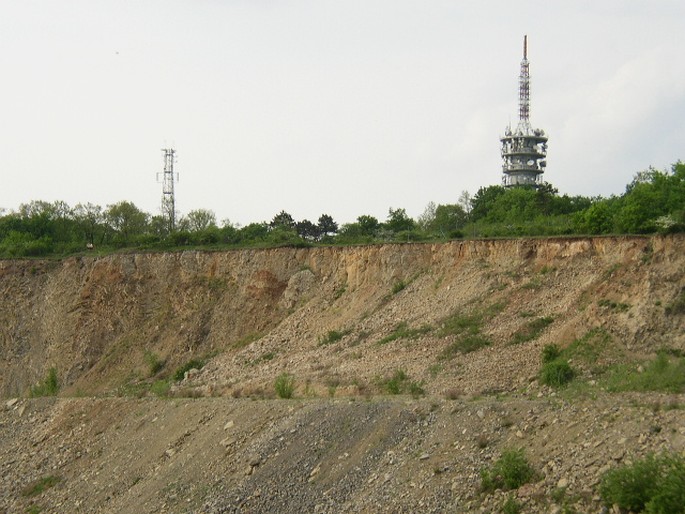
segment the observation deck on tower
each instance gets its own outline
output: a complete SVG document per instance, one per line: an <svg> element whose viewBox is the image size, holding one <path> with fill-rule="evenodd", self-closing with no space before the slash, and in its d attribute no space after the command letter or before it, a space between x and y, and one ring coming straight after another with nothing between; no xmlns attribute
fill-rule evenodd
<svg viewBox="0 0 685 514"><path fill-rule="evenodd" d="M519 81L519 123L513 131L510 125L505 129L505 135L500 138L503 163L503 176L502 180L505 187L526 186L536 187L542 183L542 175L546 168L547 137L542 129L534 129L529 121L530 109L530 85L529 62L527 58L527 36L524 36L523 57Z"/></svg>

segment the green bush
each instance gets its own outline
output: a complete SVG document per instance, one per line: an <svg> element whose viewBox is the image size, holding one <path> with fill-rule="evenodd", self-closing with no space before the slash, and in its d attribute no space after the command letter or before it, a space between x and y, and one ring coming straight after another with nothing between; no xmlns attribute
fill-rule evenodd
<svg viewBox="0 0 685 514"><path fill-rule="evenodd" d="M419 382L411 381L409 377L403 369L397 369L390 378L381 381L381 385L391 394L396 395L408 393L415 397L421 396L425 395L425 390L423 388L423 382Z"/></svg>
<svg viewBox="0 0 685 514"><path fill-rule="evenodd" d="M481 470L481 487L484 492L491 492L497 489L508 490L518 489L521 485L530 482L537 478L537 474L528 462L522 449L505 450L499 460L494 463L491 469L487 470Z"/></svg>
<svg viewBox="0 0 685 514"><path fill-rule="evenodd" d="M393 284L392 289L392 295L397 294L406 288L407 284L402 280L399 281Z"/></svg>
<svg viewBox="0 0 685 514"><path fill-rule="evenodd" d="M49 370L47 375L42 382L32 387L30 391L30 396L32 397L55 396L59 390L59 386L56 368L52 367Z"/></svg>
<svg viewBox="0 0 685 514"><path fill-rule="evenodd" d="M607 506L617 505L623 510L635 512L645 512L651 514L670 514L685 513L685 459L681 456L671 456L665 455L657 457L651 455L635 462L606 472L601 479L599 490L602 499Z"/></svg>
<svg viewBox="0 0 685 514"><path fill-rule="evenodd" d="M275 391L279 398L288 399L292 398L294 393L295 385L294 377L290 374L286 373L283 373L277 377L274 384Z"/></svg>
<svg viewBox="0 0 685 514"><path fill-rule="evenodd" d="M175 370L173 377L175 381L180 381L184 379L186 372L192 369L201 369L205 364L204 360L198 359L192 359Z"/></svg>
<svg viewBox="0 0 685 514"><path fill-rule="evenodd" d="M386 381L385 385L388 392L394 395L401 394L403 391L405 381L409 379L404 370L399 369L394 372L392 377Z"/></svg>
<svg viewBox="0 0 685 514"><path fill-rule="evenodd" d="M157 380L151 385L149 390L151 394L161 397L168 396L170 388L171 385L168 380Z"/></svg>
<svg viewBox="0 0 685 514"><path fill-rule="evenodd" d="M335 330L328 331L326 335L322 336L319 340L319 346L327 345L335 343L339 341L346 335L350 333L350 329L341 331Z"/></svg>
<svg viewBox="0 0 685 514"><path fill-rule="evenodd" d="M520 503L513 497L509 496L506 501L503 505L502 510L503 514L518 514L522 511L522 507Z"/></svg>
<svg viewBox="0 0 685 514"><path fill-rule="evenodd" d="M553 344L549 344L544 347L542 351L542 363L549 363L557 359L561 356L561 350L557 345Z"/></svg>
<svg viewBox="0 0 685 514"><path fill-rule="evenodd" d="M571 381L575 377L575 372L568 362L564 359L559 358L543 365L540 372L540 380L543 384L554 387L560 387Z"/></svg>
<svg viewBox="0 0 685 514"><path fill-rule="evenodd" d="M153 376L157 374L164 367L165 361L156 354L147 350L146 350L143 357L146 364L148 368L149 376Z"/></svg>

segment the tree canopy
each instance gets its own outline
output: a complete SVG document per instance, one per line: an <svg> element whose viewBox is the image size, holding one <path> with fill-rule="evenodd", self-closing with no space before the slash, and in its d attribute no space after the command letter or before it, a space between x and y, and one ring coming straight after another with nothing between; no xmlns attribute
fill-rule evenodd
<svg viewBox="0 0 685 514"><path fill-rule="evenodd" d="M225 220L219 228L213 211L199 208L186 213L171 233L161 214L149 215L129 201L120 201L104 208L90 203L79 203L73 208L61 201L51 202L36 200L20 205L16 211L0 210L0 258L29 257L72 254L94 246L99 249L136 248L167 248L193 246L263 246L325 244L353 244L395 241L439 240L463 237L498 237L577 234L629 234L685 232L685 164L679 161L668 170L647 169L636 174L622 195L605 198L561 195L548 183L536 188L505 188L499 185L482 187L472 197L466 190L455 196L455 202L446 204L429 203L424 212L414 220L404 208L389 208L386 220L382 222L370 214L359 215L354 222L340 225L328 214L321 214L316 223L307 219L297 220L283 209L269 221L253 222L241 228Z"/></svg>

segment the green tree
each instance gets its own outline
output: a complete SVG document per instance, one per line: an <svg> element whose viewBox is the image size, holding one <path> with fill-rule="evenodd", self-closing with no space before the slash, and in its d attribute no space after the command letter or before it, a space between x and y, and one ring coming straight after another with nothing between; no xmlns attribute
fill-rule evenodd
<svg viewBox="0 0 685 514"><path fill-rule="evenodd" d="M273 218L269 225L273 229L279 228L294 229L296 224L296 223L291 215L283 210Z"/></svg>
<svg viewBox="0 0 685 514"><path fill-rule="evenodd" d="M391 208L390 207L388 217L385 223L385 227L395 233L409 231L414 229L416 224L412 218L408 216L404 208L395 209Z"/></svg>
<svg viewBox="0 0 685 514"><path fill-rule="evenodd" d="M318 227L319 231L322 236L329 236L334 234L338 232L338 225L331 216L326 214L322 214L318 220Z"/></svg>
<svg viewBox="0 0 685 514"><path fill-rule="evenodd" d="M99 205L88 203L84 204L78 203L74 209L74 218L86 242L91 244L95 244L96 236L104 237L103 225L104 221L104 217L102 209Z"/></svg>
<svg viewBox="0 0 685 514"><path fill-rule="evenodd" d="M122 201L115 204L109 205L104 214L106 222L115 235L115 241L121 243L128 244L136 237L146 232L149 215L139 209L131 202L126 201Z"/></svg>
<svg viewBox="0 0 685 514"><path fill-rule="evenodd" d="M213 211L205 209L197 209L189 212L186 216L181 219L180 226L183 229L189 230L191 232L200 232L212 228L217 228L216 221L216 216Z"/></svg>
<svg viewBox="0 0 685 514"><path fill-rule="evenodd" d="M444 237L454 234L463 228L467 220L467 214L460 205L451 204L443 205L442 204L437 206L435 213L435 217L429 228L432 232L437 233Z"/></svg>
<svg viewBox="0 0 685 514"><path fill-rule="evenodd" d="M301 238L312 241L314 240L318 240L320 233L319 227L310 221L305 219L296 223L296 229L297 233Z"/></svg>
<svg viewBox="0 0 685 514"><path fill-rule="evenodd" d="M489 213L497 198L503 195L506 191L504 187L499 185L492 185L494 186L481 187L471 200L471 210L470 217L472 221L476 221L485 218Z"/></svg>

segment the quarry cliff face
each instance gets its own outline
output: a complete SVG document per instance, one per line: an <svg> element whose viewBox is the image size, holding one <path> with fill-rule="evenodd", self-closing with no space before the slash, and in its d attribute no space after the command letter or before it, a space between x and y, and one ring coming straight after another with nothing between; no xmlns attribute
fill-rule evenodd
<svg viewBox="0 0 685 514"><path fill-rule="evenodd" d="M165 362L166 372L197 356L208 362L193 383L202 394L236 394L265 386L284 370L304 378L310 391L327 390L334 382L341 392L356 393L388 370L402 367L436 393L455 384L469 393L493 388L510 389L535 374L540 347L552 341L563 346L599 326L628 349L646 355L661 345L685 350L682 315L664 315L665 307L678 299L685 285L685 239L681 236L462 241L433 244L397 244L345 247L250 249L220 252L200 252L117 254L104 257L74 257L59 261L20 260L0 261L0 395L22 395L53 366L65 391L84 394L103 393L148 377L144 355L153 354ZM481 316L481 331L491 343L481 351L440 360L454 338L440 330L446 319L458 313ZM511 345L512 339L532 317L550 319L542 335L522 344ZM341 341L329 346L326 336L333 331L341 334ZM400 327L412 336L385 340Z"/></svg>

